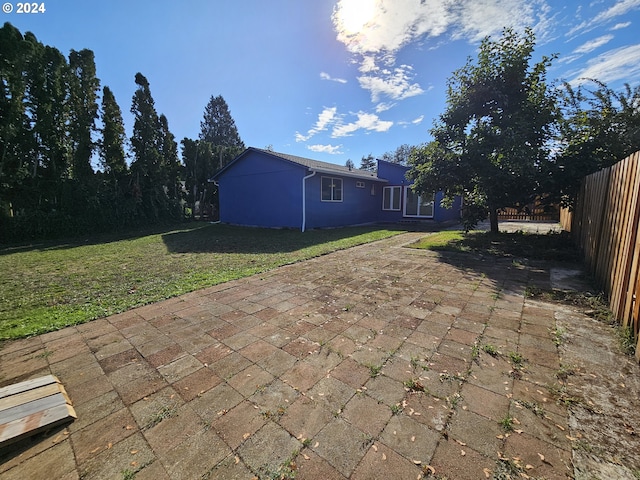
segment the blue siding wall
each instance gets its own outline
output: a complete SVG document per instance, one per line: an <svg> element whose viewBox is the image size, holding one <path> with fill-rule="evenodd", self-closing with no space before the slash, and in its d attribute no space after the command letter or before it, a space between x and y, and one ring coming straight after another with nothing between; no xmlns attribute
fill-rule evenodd
<svg viewBox="0 0 640 480"><path fill-rule="evenodd" d="M380 221L389 222L397 222L406 219L416 218L414 217L403 217L404 201L404 187L413 183L405 177L410 167L392 163L378 159L378 177L388 180L387 186L402 186L401 211L382 211L382 197L380 197ZM460 218L461 199L457 197L451 208L447 209L441 207L440 203L444 195L442 192L438 192L435 197L434 208L434 215L433 220L437 222L442 222L452 220L456 220Z"/></svg>
<svg viewBox="0 0 640 480"><path fill-rule="evenodd" d="M318 172L315 176L307 179L306 199L307 211L307 228L313 228L332 227L379 222L379 214L382 203L382 189L383 183L328 174ZM341 178L343 186L342 202L327 202L321 200L321 177ZM357 187L356 182L364 182L364 188Z"/></svg>
<svg viewBox="0 0 640 480"><path fill-rule="evenodd" d="M305 168L265 155L253 153L240 159L218 179L220 204L220 220L225 223L253 226L293 228L300 228L302 221L302 180L305 172Z"/></svg>
<svg viewBox="0 0 640 480"><path fill-rule="evenodd" d="M249 148L218 176L220 207L220 220L224 223L253 226L280 228L302 228L302 180L310 171L302 165ZM413 218L403 216L404 188L412 184L405 176L409 167L378 160L378 178L384 181L351 177L337 173L331 174L317 173L305 181L306 219L306 228L311 229L381 222L396 222ZM321 186L323 177L342 179L342 201L322 201ZM383 211L383 190L385 186L402 186L401 211ZM436 196L433 220L439 222L458 219L461 203L458 198L451 209L443 209L440 204L443 194L439 192ZM358 187L357 183L364 183L364 187Z"/></svg>

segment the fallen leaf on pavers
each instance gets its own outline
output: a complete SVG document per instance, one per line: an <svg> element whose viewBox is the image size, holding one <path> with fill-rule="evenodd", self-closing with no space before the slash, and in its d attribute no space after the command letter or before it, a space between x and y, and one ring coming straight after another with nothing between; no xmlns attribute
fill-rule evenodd
<svg viewBox="0 0 640 480"><path fill-rule="evenodd" d="M413 463L417 465L421 465L422 462L419 460L413 460Z"/></svg>
<svg viewBox="0 0 640 480"><path fill-rule="evenodd" d="M570 436L571 435L565 435L567 439L571 441L575 441L579 439L578 438Z"/></svg>
<svg viewBox="0 0 640 480"><path fill-rule="evenodd" d="M467 445L466 443L456 439L455 441L457 441L455 442L462 446L466 446Z"/></svg>
<svg viewBox="0 0 640 480"><path fill-rule="evenodd" d="M245 439L245 440L250 437L251 434L250 433L247 433L243 434L243 439Z"/></svg>
<svg viewBox="0 0 640 480"><path fill-rule="evenodd" d="M133 449L129 452L133 455L137 454L140 451L136 449Z"/></svg>
<svg viewBox="0 0 640 480"><path fill-rule="evenodd" d="M627 433L631 435L635 435L635 432L634 427L629 424L625 423L624 426L625 429Z"/></svg>
<svg viewBox="0 0 640 480"><path fill-rule="evenodd" d="M532 465L528 464L525 466L526 471L527 470L530 470L535 468Z"/></svg>
<svg viewBox="0 0 640 480"><path fill-rule="evenodd" d="M484 468L483 471L484 474L487 479L491 477L491 473L493 473L488 468Z"/></svg>
<svg viewBox="0 0 640 480"><path fill-rule="evenodd" d="M112 442L109 442L107 446L107 449L111 449L113 445Z"/></svg>
<svg viewBox="0 0 640 480"><path fill-rule="evenodd" d="M97 452L103 447L97 447L91 451L89 452L92 454Z"/></svg>
<svg viewBox="0 0 640 480"><path fill-rule="evenodd" d="M382 460L385 461L386 459L387 458L385 453L382 453Z"/></svg>
<svg viewBox="0 0 640 480"><path fill-rule="evenodd" d="M412 436L410 440L412 441L410 442L415 442L415 436Z"/></svg>
<svg viewBox="0 0 640 480"><path fill-rule="evenodd" d="M512 420L514 424L519 425L522 423L515 417L513 417Z"/></svg>
<svg viewBox="0 0 640 480"><path fill-rule="evenodd" d="M565 428L562 426L558 424L555 424L556 427L562 431L565 431Z"/></svg>
<svg viewBox="0 0 640 480"><path fill-rule="evenodd" d="M461 456L466 456L466 452L463 450L461 450Z"/></svg>
<svg viewBox="0 0 640 480"><path fill-rule="evenodd" d="M218 412L217 413L218 416L226 415L224 414L228 413L228 410L227 409L224 409Z"/></svg>
<svg viewBox="0 0 640 480"><path fill-rule="evenodd" d="M309 460L310 458L309 456L303 453L303 457L305 460Z"/></svg>
<svg viewBox="0 0 640 480"><path fill-rule="evenodd" d="M319 446L319 442L318 441L314 444L314 448L317 448Z"/></svg>
<svg viewBox="0 0 640 480"><path fill-rule="evenodd" d="M504 461L505 459L506 461L511 460L507 457L503 456L502 452L498 451L497 454L499 459Z"/></svg>
<svg viewBox="0 0 640 480"><path fill-rule="evenodd" d="M130 425L126 425L125 428L127 430L132 430L136 427L134 427Z"/></svg>
<svg viewBox="0 0 640 480"><path fill-rule="evenodd" d="M426 475L427 473L430 475L435 475L436 471L435 468L430 465L423 465L422 468L423 471Z"/></svg>
<svg viewBox="0 0 640 480"><path fill-rule="evenodd" d="M372 447L375 452L379 451L378 450L378 447L374 444L373 443Z"/></svg>
<svg viewBox="0 0 640 480"><path fill-rule="evenodd" d="M240 459L236 454L235 458L235 462L236 466L238 463L239 465Z"/></svg>
<svg viewBox="0 0 640 480"><path fill-rule="evenodd" d="M514 430L514 432L519 434L523 433L523 430L519 429L515 429L517 430Z"/></svg>

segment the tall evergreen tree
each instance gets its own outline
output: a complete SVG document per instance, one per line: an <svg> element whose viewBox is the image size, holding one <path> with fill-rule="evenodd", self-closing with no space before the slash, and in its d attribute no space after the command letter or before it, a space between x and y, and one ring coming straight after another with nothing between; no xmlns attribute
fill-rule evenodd
<svg viewBox="0 0 640 480"><path fill-rule="evenodd" d="M33 151L30 168L35 203L42 208L55 208L59 201L63 183L69 176L70 163L69 159L70 147L67 133L69 118L69 68L66 60L60 51L53 47L43 45L30 33L26 33L25 38L31 45L32 51L27 68L28 76L26 103L31 130Z"/></svg>
<svg viewBox="0 0 640 480"><path fill-rule="evenodd" d="M218 160L217 168L221 168L228 163L240 153L244 150L245 146L240 137L234 120L232 117L227 104L223 97L220 95L216 97L211 96L209 101L205 108L204 116L201 122L201 131L198 139L209 143ZM209 177L215 172L208 172Z"/></svg>
<svg viewBox="0 0 640 480"><path fill-rule="evenodd" d="M115 181L121 178L127 171L127 167L124 148L126 140L126 136L124 124L120 107L117 103L113 91L106 85L103 89L101 117L102 125L102 137L98 144L98 150L103 170Z"/></svg>
<svg viewBox="0 0 640 480"><path fill-rule="evenodd" d="M138 72L135 76L135 82L138 87L133 96L131 112L134 116L133 134L130 141L134 156L131 167L134 196L142 203L144 212L150 220L159 220L162 214L161 210L164 205L162 188L161 167L162 157L158 147L159 139L159 118L155 108L155 103L151 94L148 79Z"/></svg>
<svg viewBox="0 0 640 480"><path fill-rule="evenodd" d="M372 154L367 155L369 156L363 156L361 160L360 166L360 170L364 170L368 171L375 172L377 168L376 162Z"/></svg>
<svg viewBox="0 0 640 480"><path fill-rule="evenodd" d="M178 155L178 147L174 135L170 132L167 117L162 113L159 118L159 140L158 147L162 157L162 174L169 198L176 200L180 198L179 194L180 190L179 180L180 166Z"/></svg>
<svg viewBox="0 0 640 480"><path fill-rule="evenodd" d="M13 215L16 197L25 178L28 174L27 161L29 154L29 128L25 108L25 99L27 84L26 72L31 48L18 29L6 22L0 30L0 216L3 212L9 216Z"/></svg>
<svg viewBox="0 0 640 480"><path fill-rule="evenodd" d="M72 159L71 177L77 180L88 180L94 173L91 161L95 146L92 136L96 129L95 121L98 117L98 106L97 99L100 83L96 75L96 70L94 54L91 50L85 49L79 51L71 50L69 57L69 65L71 73L70 80L70 113L69 136L71 141Z"/></svg>

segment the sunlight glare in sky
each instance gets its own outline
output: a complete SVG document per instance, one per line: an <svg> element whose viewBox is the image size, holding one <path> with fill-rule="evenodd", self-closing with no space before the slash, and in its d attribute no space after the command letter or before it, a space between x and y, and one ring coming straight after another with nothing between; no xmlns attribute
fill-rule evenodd
<svg viewBox="0 0 640 480"><path fill-rule="evenodd" d="M342 0L337 4L336 15L341 29L348 35L359 33L362 29L373 17L375 13L376 0Z"/></svg>

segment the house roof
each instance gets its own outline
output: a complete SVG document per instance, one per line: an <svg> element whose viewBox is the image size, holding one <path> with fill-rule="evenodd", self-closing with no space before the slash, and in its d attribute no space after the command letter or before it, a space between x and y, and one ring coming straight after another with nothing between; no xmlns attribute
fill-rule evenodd
<svg viewBox="0 0 640 480"><path fill-rule="evenodd" d="M378 178L376 173L371 171L361 170L344 166L297 156L281 153L259 148L249 147L228 165L214 175L213 178L217 178L237 161L242 157L252 151L272 156L304 167L312 171L316 171L320 173L332 174L351 177L364 179L381 182L386 182L386 180Z"/></svg>

